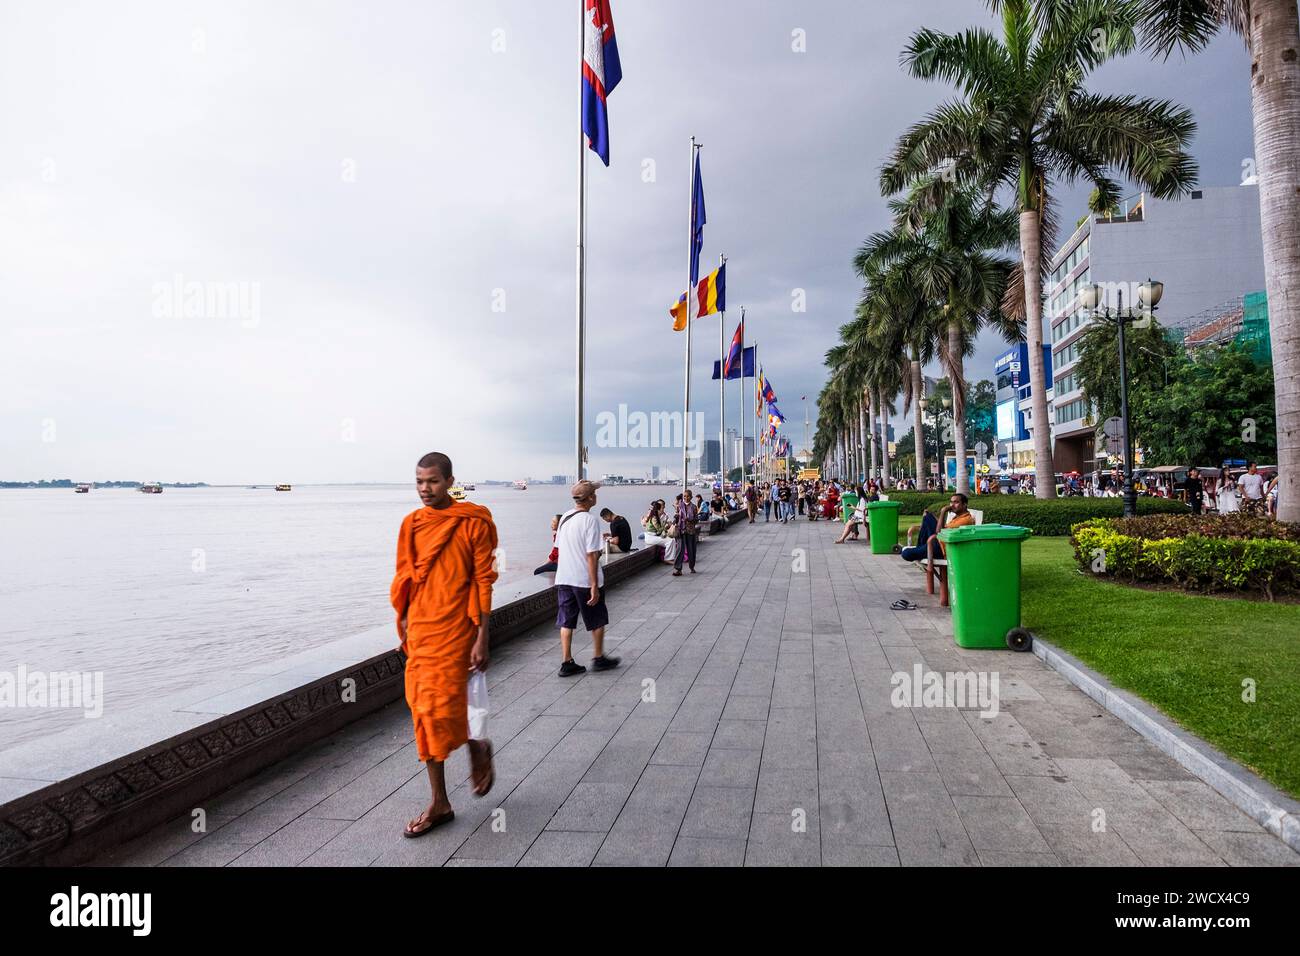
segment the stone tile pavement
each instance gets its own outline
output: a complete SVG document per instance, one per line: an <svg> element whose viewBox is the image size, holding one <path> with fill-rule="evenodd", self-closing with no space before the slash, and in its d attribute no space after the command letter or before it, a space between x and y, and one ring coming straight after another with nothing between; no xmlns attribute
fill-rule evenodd
<svg viewBox="0 0 1300 956"><path fill-rule="evenodd" d="M672 578L668 568L650 570L611 591L608 647L624 660L618 671L559 679L557 633L545 626L498 649L489 672L498 780L487 799L472 798L464 750L447 764L456 821L417 840L403 839L401 828L428 801L427 778L414 753L409 715L396 703L207 802L205 832L195 834L188 814L102 856L96 865L234 866L635 865L1298 865L1300 857L1030 654L964 650L953 645L950 614L924 593L924 576L894 556L872 556L862 542L833 546L837 525L799 521L784 526L759 520L704 541L698 575ZM981 717L978 707L894 707L891 676L919 664L928 672L997 671L1001 702L996 717ZM888 605L902 595L922 609L895 613ZM578 644L575 657L590 657L589 644Z"/></svg>

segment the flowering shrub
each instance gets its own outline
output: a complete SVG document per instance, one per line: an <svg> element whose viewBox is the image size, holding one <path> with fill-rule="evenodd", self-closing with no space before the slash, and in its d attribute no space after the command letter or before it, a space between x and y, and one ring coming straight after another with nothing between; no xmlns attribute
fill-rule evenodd
<svg viewBox="0 0 1300 956"><path fill-rule="evenodd" d="M1300 588L1300 525L1235 515L1192 517L1158 515L1126 519L1096 518L1073 525L1071 539L1076 559L1085 571L1129 582L1169 583L1187 591L1234 591L1262 593L1271 601L1277 593Z"/></svg>
<svg viewBox="0 0 1300 956"><path fill-rule="evenodd" d="M1120 517L1124 504L1120 498L1076 497L1040 500L1028 495L992 495L969 496L969 508L984 511L984 522L1023 526L1030 529L1035 536L1061 536L1069 534L1072 525L1090 518ZM947 504L951 494L932 492L916 492L888 490L889 499L901 502L900 515L919 515L926 507L933 506L937 509ZM1188 506L1180 501L1157 498L1139 498L1138 514L1156 517L1188 514Z"/></svg>

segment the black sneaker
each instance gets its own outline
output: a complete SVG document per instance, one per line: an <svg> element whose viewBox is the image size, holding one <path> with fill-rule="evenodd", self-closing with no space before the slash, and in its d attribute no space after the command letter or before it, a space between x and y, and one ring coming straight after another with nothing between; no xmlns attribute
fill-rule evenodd
<svg viewBox="0 0 1300 956"><path fill-rule="evenodd" d="M563 662L559 671L558 676L565 677L578 675L586 672L587 668L585 666L578 664L574 660L570 659Z"/></svg>
<svg viewBox="0 0 1300 956"><path fill-rule="evenodd" d="M592 669L595 671L601 671L615 668L619 665L620 661L619 657L614 657L603 655L592 659Z"/></svg>

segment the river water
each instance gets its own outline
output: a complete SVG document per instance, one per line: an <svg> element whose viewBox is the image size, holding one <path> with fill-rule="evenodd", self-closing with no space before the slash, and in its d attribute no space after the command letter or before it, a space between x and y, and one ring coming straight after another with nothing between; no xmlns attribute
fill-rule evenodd
<svg viewBox="0 0 1300 956"><path fill-rule="evenodd" d="M387 596L393 572L396 535L403 516L421 505L412 486L297 486L289 493L241 488L166 489L162 495L146 495L132 489L98 489L80 496L69 490L0 490L0 670L103 672L103 706L114 711L206 683L225 673L338 640L392 620ZM533 485L527 491L480 486L469 498L493 510L503 551L494 600L497 605L546 585L547 579L531 575L550 550L549 517L571 506L567 486ZM78 710L0 707L0 749L63 730L84 718ZM601 488L599 504L627 517L635 532L651 497L671 499L677 490L666 486Z"/></svg>

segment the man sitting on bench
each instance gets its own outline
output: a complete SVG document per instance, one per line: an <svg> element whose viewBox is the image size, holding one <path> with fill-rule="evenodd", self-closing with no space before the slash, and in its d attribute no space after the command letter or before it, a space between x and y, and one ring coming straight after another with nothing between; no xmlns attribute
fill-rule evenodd
<svg viewBox="0 0 1300 956"><path fill-rule="evenodd" d="M937 533L926 542L927 554L926 570L927 578L927 593L934 593L933 580L936 573L940 580L941 606L949 606L948 591L946 550ZM940 529L958 527L976 524L975 517L970 512L967 506L967 496L956 491L951 497L948 505L940 511L938 525Z"/></svg>
<svg viewBox="0 0 1300 956"><path fill-rule="evenodd" d="M952 528L976 524L975 519L968 509L968 499L966 495L956 491L951 497L948 506L941 510L938 523L940 529ZM942 545L940 541L940 557L943 553Z"/></svg>
<svg viewBox="0 0 1300 956"><path fill-rule="evenodd" d="M900 552L902 558L908 562L924 560L927 555L927 547L930 540L937 532L940 524L932 507L924 509L920 525L915 525L908 529L906 540L907 544ZM913 535L917 536L914 543Z"/></svg>

